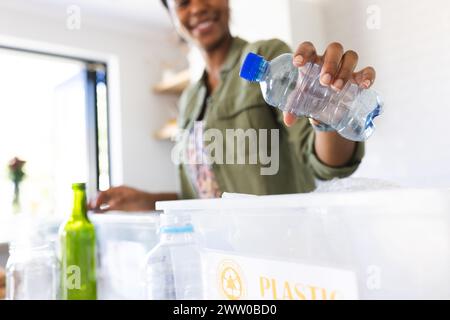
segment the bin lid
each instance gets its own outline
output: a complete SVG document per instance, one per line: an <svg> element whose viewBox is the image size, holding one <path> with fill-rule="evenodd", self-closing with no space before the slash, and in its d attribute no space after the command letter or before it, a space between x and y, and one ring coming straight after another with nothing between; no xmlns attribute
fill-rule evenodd
<svg viewBox="0 0 450 320"><path fill-rule="evenodd" d="M121 223L119 224L128 223L132 224L139 223L151 223L155 224L159 223L159 216L160 212L154 211L145 212L141 213L127 213L116 211L111 212L99 214L90 212L88 215L90 220L95 223Z"/></svg>
<svg viewBox="0 0 450 320"><path fill-rule="evenodd" d="M442 211L443 207L447 212L450 208L450 188L437 189L398 188L398 189L367 191L314 193L275 195L250 197L218 199L184 200L166 201L156 202L156 209L166 211L207 210L232 209L262 209L303 208L336 207L387 207L410 208L415 209L426 208L429 213L433 208Z"/></svg>

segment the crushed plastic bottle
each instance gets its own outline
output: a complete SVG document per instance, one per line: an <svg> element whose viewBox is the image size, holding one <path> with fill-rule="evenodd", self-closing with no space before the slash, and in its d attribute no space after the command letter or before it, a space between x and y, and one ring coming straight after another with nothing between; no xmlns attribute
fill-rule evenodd
<svg viewBox="0 0 450 320"><path fill-rule="evenodd" d="M320 77L321 66L313 63L308 63L298 69L292 64L293 58L292 54L283 54L269 62L257 54L249 53L242 66L240 76L248 81L259 82L265 101L270 105L299 116L306 116L320 121L330 126L347 139L354 141L363 141L368 139L375 130L373 119L382 113L383 105L380 97L376 91L362 88L349 80L339 92L330 87L321 85L319 81Z"/></svg>

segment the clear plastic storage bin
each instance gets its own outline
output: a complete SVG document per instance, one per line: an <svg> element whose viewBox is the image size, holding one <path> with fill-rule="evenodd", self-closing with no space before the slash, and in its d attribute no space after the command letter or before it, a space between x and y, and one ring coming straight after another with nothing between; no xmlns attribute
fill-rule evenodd
<svg viewBox="0 0 450 320"><path fill-rule="evenodd" d="M158 202L156 208L168 214L190 213L202 250L204 284L206 298L245 299L424 299L450 299L450 189L438 190L394 189L385 191L343 192L318 193L229 199L197 200Z"/></svg>
<svg viewBox="0 0 450 320"><path fill-rule="evenodd" d="M146 255L159 241L157 231L159 224L159 215L156 213L134 214L124 213L109 213L107 214L90 214L89 218L95 225L99 256L98 267L98 299L141 299L143 292L141 274L141 269Z"/></svg>

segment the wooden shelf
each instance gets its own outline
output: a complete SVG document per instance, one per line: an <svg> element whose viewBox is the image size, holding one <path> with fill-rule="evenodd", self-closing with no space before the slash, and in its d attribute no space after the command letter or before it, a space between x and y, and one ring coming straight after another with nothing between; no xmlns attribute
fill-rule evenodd
<svg viewBox="0 0 450 320"><path fill-rule="evenodd" d="M155 131L154 137L159 140L171 140L176 137L176 135L178 131L177 120L173 119L167 122L163 127L156 132Z"/></svg>
<svg viewBox="0 0 450 320"><path fill-rule="evenodd" d="M188 68L176 74L172 77L170 79L166 79L157 84L153 88L153 92L160 94L165 94L180 95L183 91L189 85L190 81L190 74ZM176 119L170 119L164 126L154 133L154 137L159 140L172 140L175 138L178 131L178 128Z"/></svg>
<svg viewBox="0 0 450 320"><path fill-rule="evenodd" d="M190 77L189 70L184 70L173 76L171 79L163 81L154 86L153 91L159 94L173 94L178 95L182 93L184 89L188 86L190 81Z"/></svg>

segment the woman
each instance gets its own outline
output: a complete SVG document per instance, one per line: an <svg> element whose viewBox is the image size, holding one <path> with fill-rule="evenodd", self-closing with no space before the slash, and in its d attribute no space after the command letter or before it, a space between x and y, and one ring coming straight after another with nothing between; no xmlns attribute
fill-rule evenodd
<svg viewBox="0 0 450 320"><path fill-rule="evenodd" d="M229 0L161 0L167 8L178 31L185 39L199 48L202 53L206 67L203 77L184 92L180 101L179 126L187 133L181 141L181 149L187 160L178 165L181 185L181 194L173 193L153 194L123 186L113 188L101 193L91 206L99 211L112 210L135 211L153 210L156 201L183 198L201 198L218 197L223 191L256 194L274 194L308 192L315 188L315 178L324 180L351 175L358 168L364 153L364 144L347 140L317 121L311 119L297 118L291 114L284 114L277 109L267 106L257 84L247 82L239 77L239 68L248 52L255 52L270 60L281 54L290 52L290 48L280 40L272 40L250 43L231 35L229 25L230 13ZM202 133L209 129L214 129L225 136L227 129L247 129L276 130L278 137L276 141L279 163L277 170L271 174L261 174L261 169L267 164L260 159L255 163L218 163L189 161L205 153L206 147ZM363 88L369 88L375 80L375 70L369 66L355 73L358 57L357 53L351 50L345 51L340 43L331 43L322 56L317 53L312 42L303 42L297 49L294 55L293 64L298 67L310 62L322 64L320 82L337 90L342 89L347 81L354 81ZM235 152L234 145L230 150L226 142L224 152L228 154ZM250 156L250 149L245 147L246 156Z"/></svg>

